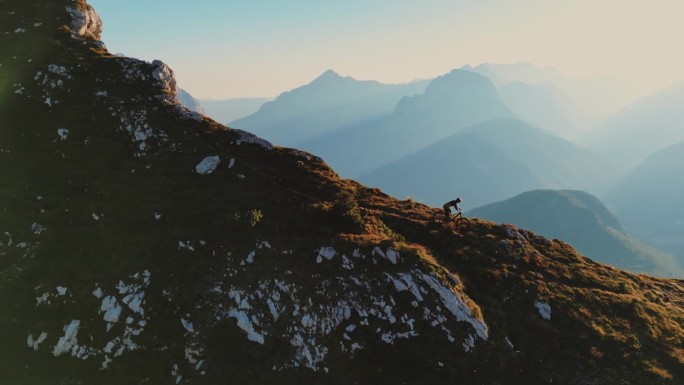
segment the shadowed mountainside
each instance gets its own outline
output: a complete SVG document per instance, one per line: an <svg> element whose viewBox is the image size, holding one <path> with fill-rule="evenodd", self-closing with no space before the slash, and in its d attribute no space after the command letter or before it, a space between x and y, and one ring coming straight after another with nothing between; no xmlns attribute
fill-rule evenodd
<svg viewBox="0 0 684 385"><path fill-rule="evenodd" d="M319 158L297 150L278 147L243 131L230 129L178 105L173 71L162 63L112 56L101 43L99 18L85 2L1 0L0 24L20 32L0 35L0 170L4 178L0 188L0 384L167 384L436 383L537 384L621 383L677 384L684 378L684 286L681 281L638 276L590 261L562 242L550 241L527 231L476 219L466 235L432 222L432 207L401 200L340 177Z"/></svg>

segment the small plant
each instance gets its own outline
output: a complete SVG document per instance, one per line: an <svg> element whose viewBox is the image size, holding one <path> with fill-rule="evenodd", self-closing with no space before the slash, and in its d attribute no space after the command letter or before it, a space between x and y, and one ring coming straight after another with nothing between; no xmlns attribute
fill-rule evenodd
<svg viewBox="0 0 684 385"><path fill-rule="evenodd" d="M406 240L404 236L398 233L397 233L387 226L384 222L380 221L379 220L379 224L381 228L381 231L389 238L395 241L396 242L405 242Z"/></svg>
<svg viewBox="0 0 684 385"><path fill-rule="evenodd" d="M263 214L261 210L255 209L251 209L247 214L247 225L252 228L256 226L262 219L263 218Z"/></svg>
<svg viewBox="0 0 684 385"><path fill-rule="evenodd" d="M334 203L333 202L332 212L339 215L343 218L348 221L351 226L358 229L363 229L364 223L358 204L353 194L348 191L341 191L336 195Z"/></svg>
<svg viewBox="0 0 684 385"><path fill-rule="evenodd" d="M254 228L263 218L263 214L261 210L257 209L252 209L245 213L241 213L237 211L233 213L233 218L232 216L233 223L237 226L245 226L250 228Z"/></svg>

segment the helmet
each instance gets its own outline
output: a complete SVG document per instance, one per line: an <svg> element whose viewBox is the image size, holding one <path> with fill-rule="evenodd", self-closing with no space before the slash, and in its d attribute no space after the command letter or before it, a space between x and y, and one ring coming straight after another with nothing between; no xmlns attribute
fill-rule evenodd
<svg viewBox="0 0 684 385"><path fill-rule="evenodd" d="M461 198L459 197L454 200L458 203L462 202Z"/></svg>

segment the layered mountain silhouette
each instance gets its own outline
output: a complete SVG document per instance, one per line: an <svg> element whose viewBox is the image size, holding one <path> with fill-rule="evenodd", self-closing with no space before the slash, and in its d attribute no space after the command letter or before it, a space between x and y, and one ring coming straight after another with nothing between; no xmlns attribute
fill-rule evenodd
<svg viewBox="0 0 684 385"><path fill-rule="evenodd" d="M206 115L219 122L226 125L235 120L246 117L258 111L264 103L271 101L274 98L262 97L260 98L240 98L220 100L201 99L200 102L205 109Z"/></svg>
<svg viewBox="0 0 684 385"><path fill-rule="evenodd" d="M359 176L437 142L448 137L473 124L494 118L512 116L510 109L501 101L495 88L489 79L479 74L462 70L454 70L447 74L436 78L431 81L424 93L404 98L398 103L392 114L367 121L297 144L302 148L320 155L342 175L350 177Z"/></svg>
<svg viewBox="0 0 684 385"><path fill-rule="evenodd" d="M479 73L487 77L497 85L503 85L514 82L520 82L533 85L562 80L563 76L553 67L540 67L527 62L521 62L512 64L484 63L475 66L465 65L461 69Z"/></svg>
<svg viewBox="0 0 684 385"><path fill-rule="evenodd" d="M640 165L627 174L612 190L606 198L628 229L638 236L671 253L677 257L680 263L684 263L684 202L684 177L684 141L670 146L650 156Z"/></svg>
<svg viewBox="0 0 684 385"><path fill-rule="evenodd" d="M0 23L15 33L0 34L0 170L3 176L0 195L0 384L192 384L411 383L560 384L597 383L682 383L684 285L679 281L636 275L588 260L565 243L546 239L525 230L474 218L467 234L432 221L433 207L398 199L339 176L319 158L306 152L276 146L245 131L228 128L178 105L174 72L163 63L113 56L99 40L102 23L86 2L2 0Z"/></svg>
<svg viewBox="0 0 684 385"><path fill-rule="evenodd" d="M539 84L533 84L517 81L513 81L497 87L502 99L519 118L537 127L541 127L566 139L571 139L579 135L579 129L576 122L577 118L570 107L571 103L561 91L551 83Z"/></svg>
<svg viewBox="0 0 684 385"><path fill-rule="evenodd" d="M504 201L487 205L468 211L466 214L503 223L510 223L539 233L547 237L561 239L569 243L584 255L599 261L637 272L648 273L683 278L684 271L676 262L673 257L654 248L641 243L627 234L615 216L611 214L601 201L593 195L577 190L536 190L523 193Z"/></svg>
<svg viewBox="0 0 684 385"><path fill-rule="evenodd" d="M426 80L405 84L384 84L374 81L361 81L348 77L341 76L332 70L328 70L308 84L279 95L274 101L264 103L258 111L251 115L231 122L232 126L253 132L279 145L291 145L370 119L390 113L400 99L423 91L427 84Z"/></svg>
<svg viewBox="0 0 684 385"><path fill-rule="evenodd" d="M523 118L532 123L553 131L564 137L575 139L589 128L610 117L626 105L633 102L642 95L642 91L635 85L620 78L607 76L574 78L565 76L552 67L541 67L526 62L511 64L483 63L474 67L468 65L462 68L483 74L492 80L504 95L506 86L516 83L523 83L535 89L531 96L531 90L525 90L520 95L523 99L516 99L514 94L505 101ZM541 92L550 93L553 97L548 99L537 98L533 96ZM544 124L551 117L557 118L557 124L548 126ZM531 102L535 101L540 104L525 104L521 102L528 97ZM572 125L564 127L569 117ZM559 129L558 122L563 129ZM570 128L580 130L576 132Z"/></svg>
<svg viewBox="0 0 684 385"><path fill-rule="evenodd" d="M588 133L584 141L587 146L604 153L625 170L635 167L645 160L651 154L672 144L684 141L684 83L679 83L640 100L626 107Z"/></svg>
<svg viewBox="0 0 684 385"><path fill-rule="evenodd" d="M361 182L380 187L396 196L411 196L415 199L439 205L457 196L466 200L468 206L473 207L500 200L532 189L543 188L568 188L581 186L592 191L601 190L612 180L611 167L603 162L597 155L572 143L513 118L500 118L486 121L463 130L459 133L360 177Z"/></svg>

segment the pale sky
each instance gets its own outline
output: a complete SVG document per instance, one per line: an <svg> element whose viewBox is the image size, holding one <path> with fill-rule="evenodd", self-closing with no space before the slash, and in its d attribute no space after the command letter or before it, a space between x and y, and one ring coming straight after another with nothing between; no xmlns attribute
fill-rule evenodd
<svg viewBox="0 0 684 385"><path fill-rule="evenodd" d="M530 62L540 66L553 66L566 76L579 77L598 75L620 76L649 92L684 79L684 0L325 0L88 0L104 21L103 39L111 52L148 60L159 59L173 67L180 86L197 98L223 98L273 96L309 82L327 69L362 80L372 79L387 83L398 83L438 76L465 64Z"/></svg>

